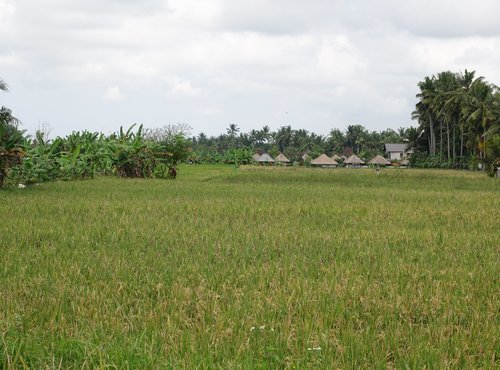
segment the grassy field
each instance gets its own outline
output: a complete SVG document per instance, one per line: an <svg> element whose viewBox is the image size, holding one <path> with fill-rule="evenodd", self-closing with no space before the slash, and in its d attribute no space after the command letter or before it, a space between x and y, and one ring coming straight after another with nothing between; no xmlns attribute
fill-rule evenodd
<svg viewBox="0 0 500 370"><path fill-rule="evenodd" d="M429 170L383 170L379 177L374 170L253 168L182 166L176 181L103 178L89 181L52 183L0 192L0 366L7 368L255 368L492 368L500 366L500 186L500 182L479 173Z"/></svg>

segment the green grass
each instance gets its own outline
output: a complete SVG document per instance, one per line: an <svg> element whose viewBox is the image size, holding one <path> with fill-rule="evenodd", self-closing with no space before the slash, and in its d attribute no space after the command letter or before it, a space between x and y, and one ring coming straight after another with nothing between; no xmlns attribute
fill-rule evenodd
<svg viewBox="0 0 500 370"><path fill-rule="evenodd" d="M89 181L52 183L0 192L0 366L8 368L285 368L499 368L500 183L479 173L431 170L383 170L379 177L374 170L326 170L184 166L175 181L104 178Z"/></svg>

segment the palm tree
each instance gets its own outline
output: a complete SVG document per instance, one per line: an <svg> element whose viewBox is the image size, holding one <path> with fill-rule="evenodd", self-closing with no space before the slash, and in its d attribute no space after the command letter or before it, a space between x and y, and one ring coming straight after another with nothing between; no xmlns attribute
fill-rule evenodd
<svg viewBox="0 0 500 370"><path fill-rule="evenodd" d="M285 148L289 146L292 141L293 137L293 132L290 125L286 126L282 126L276 133L275 140L275 142L281 152L282 152L286 149Z"/></svg>
<svg viewBox="0 0 500 370"><path fill-rule="evenodd" d="M230 140L230 144L232 147L236 147L236 135L240 130L237 126L236 124L230 124L226 131L228 135Z"/></svg>
<svg viewBox="0 0 500 370"><path fill-rule="evenodd" d="M233 139L240 130L237 126L236 124L230 124L228 128L229 129L226 129L227 134Z"/></svg>
<svg viewBox="0 0 500 370"><path fill-rule="evenodd" d="M471 86L471 98L470 102L472 107L472 112L468 117L466 122L471 123L477 131L481 132L476 139L479 143L480 155L481 159L485 159L485 152L486 134L489 129L496 124L498 126L498 106L496 97L499 92L499 87L487 83L482 80L478 79Z"/></svg>
<svg viewBox="0 0 500 370"><path fill-rule="evenodd" d="M337 153L341 153L345 145L346 141L346 139L344 133L339 129L332 129L329 134L328 137L327 142L328 150L332 152L332 154Z"/></svg>
<svg viewBox="0 0 500 370"><path fill-rule="evenodd" d="M439 120L440 126L440 151L443 152L443 123L446 124L447 150L447 158L449 159L451 155L450 127L456 120L456 111L453 109L446 111L446 104L448 95L457 89L459 86L457 75L448 70L444 72L438 73L435 83L437 94L434 98L433 103L433 108Z"/></svg>
<svg viewBox="0 0 500 370"><path fill-rule="evenodd" d="M1 79L0 80L0 91L8 92L8 87L6 83Z"/></svg>
<svg viewBox="0 0 500 370"><path fill-rule="evenodd" d="M4 107L0 108L0 188L3 186L4 180L11 166L19 163L24 154L23 146L24 142L23 132L18 130L17 126L19 121L14 117L12 115L10 110Z"/></svg>
<svg viewBox="0 0 500 370"><path fill-rule="evenodd" d="M11 111L5 107L1 107L0 110L0 188L3 186L4 180L10 167L19 162L24 154L22 147L24 139L23 132L18 130L17 126L19 122L16 118L12 116ZM8 92L8 85L0 78L0 91Z"/></svg>
<svg viewBox="0 0 500 370"><path fill-rule="evenodd" d="M292 145L301 153L305 152L311 149L311 142L310 138L309 133L307 130L303 129L299 129L294 132L292 140Z"/></svg>
<svg viewBox="0 0 500 370"><path fill-rule="evenodd" d="M346 132L346 136L345 134L347 144L350 146L355 153L359 153L359 152L361 148L360 146L364 139L363 138L364 135L366 130L365 129L362 125L348 125Z"/></svg>
<svg viewBox="0 0 500 370"><path fill-rule="evenodd" d="M253 139L250 134L244 133L240 133L238 140L239 144L243 147L247 147L247 148L251 147L253 143Z"/></svg>
<svg viewBox="0 0 500 370"><path fill-rule="evenodd" d="M452 123L453 133L453 158L455 158L455 128L460 129L460 157L463 157L464 142L466 121L467 117L471 114L469 100L470 102L470 89L474 81L484 80L482 76L477 79L474 79L475 71L470 72L465 69L465 72L456 75L458 85L456 89L446 94L445 98L446 100L444 107L446 114L446 120Z"/></svg>
<svg viewBox="0 0 500 370"><path fill-rule="evenodd" d="M435 155L436 149L436 141L434 129L435 115L433 108L433 103L434 99L437 94L435 84L434 82L435 78L425 77L425 79L417 84L421 92L416 95L419 100L416 105L416 109L412 115L412 119L417 119L424 132L428 132L429 155Z"/></svg>
<svg viewBox="0 0 500 370"><path fill-rule="evenodd" d="M260 130L263 140L267 143L269 143L270 140L272 135L271 134L270 126L266 125Z"/></svg>

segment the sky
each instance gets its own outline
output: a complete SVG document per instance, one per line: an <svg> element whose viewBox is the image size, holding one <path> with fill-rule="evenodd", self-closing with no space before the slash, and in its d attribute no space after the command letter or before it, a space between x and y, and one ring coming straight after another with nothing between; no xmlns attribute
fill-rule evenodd
<svg viewBox="0 0 500 370"><path fill-rule="evenodd" d="M360 124L371 130L395 129L417 124L410 120L418 91L417 83L425 77L446 70L457 72L472 69L492 83L500 84L500 0L406 0L272 0L0 0L0 76L9 86L9 94L0 93L0 105L9 107L29 133L39 128L50 129L50 136L65 135L73 131L89 130L111 133L137 122L151 128L180 123L190 124L193 135L203 132L209 135L220 135L233 122L244 132L267 125L275 130L284 124L325 135L333 128L345 129L349 124Z"/></svg>

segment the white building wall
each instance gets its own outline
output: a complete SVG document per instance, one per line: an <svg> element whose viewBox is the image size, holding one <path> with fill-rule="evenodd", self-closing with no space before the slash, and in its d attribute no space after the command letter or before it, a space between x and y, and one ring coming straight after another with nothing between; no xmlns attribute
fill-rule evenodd
<svg viewBox="0 0 500 370"><path fill-rule="evenodd" d="M389 159L392 160L400 160L402 157L402 153L400 152L390 152L389 155Z"/></svg>

